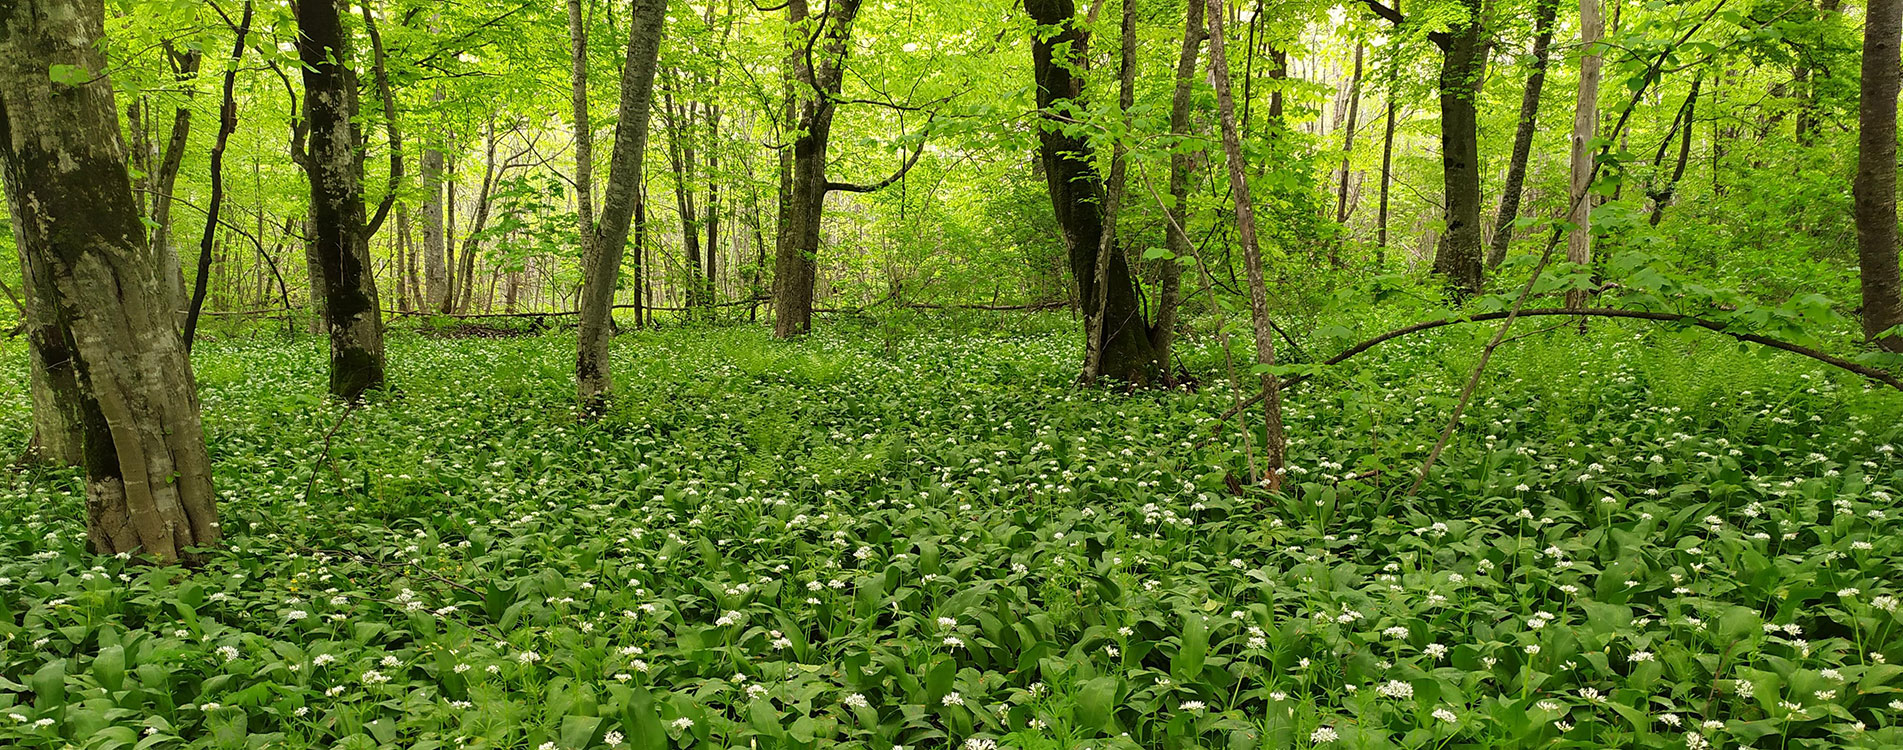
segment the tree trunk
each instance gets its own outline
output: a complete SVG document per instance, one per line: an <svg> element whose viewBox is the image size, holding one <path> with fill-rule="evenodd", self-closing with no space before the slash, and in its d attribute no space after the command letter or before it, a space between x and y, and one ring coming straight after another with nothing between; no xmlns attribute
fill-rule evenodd
<svg viewBox="0 0 1903 750"><path fill-rule="evenodd" d="M685 318L696 318L704 302L701 287L702 262L695 188L697 181L697 152L692 140L691 130L698 108L694 102L685 102L677 107L671 89L677 87L676 75L669 75L668 79L676 84L664 88L662 115L668 137L667 151L673 172L674 191L681 223L681 234L687 268L685 304Z"/></svg>
<svg viewBox="0 0 1903 750"><path fill-rule="evenodd" d="M1346 120L1343 131L1343 150L1339 178L1337 201L1336 223L1346 225L1350 212L1349 198L1350 186L1351 164L1359 110L1363 72L1364 45L1358 43L1355 48L1353 72L1347 101ZM1338 253L1334 264L1340 266Z"/></svg>
<svg viewBox="0 0 1903 750"><path fill-rule="evenodd" d="M230 137L238 125L235 85L237 69L243 58L246 40L254 12L254 3L246 0L236 32L231 59L223 77L219 127L210 156L211 191L201 241L193 292L188 308L182 336L183 344L189 352L193 345L197 326L205 299L208 279L211 272L211 252L224 200L223 156ZM162 273L166 267L161 263Z"/></svg>
<svg viewBox="0 0 1903 750"><path fill-rule="evenodd" d="M1400 111L1396 99L1399 75L1391 71L1387 96L1379 192L1379 202L1377 222L1376 268L1383 271L1386 267L1390 211L1390 191L1392 180L1392 159L1394 136Z"/></svg>
<svg viewBox="0 0 1903 750"><path fill-rule="evenodd" d="M1652 210L1648 220L1650 226L1657 227L1662 220L1664 209L1674 201L1677 186L1683 178L1689 162L1696 111L1696 104L1702 83L1702 77L1694 79L1683 108L1683 122L1678 155L1669 181L1653 198Z"/></svg>
<svg viewBox="0 0 1903 750"><path fill-rule="evenodd" d="M1074 74L1075 63L1056 57L1067 50L1076 60L1085 57L1086 36L1076 24L1073 0L1024 0L1029 15L1041 26L1056 27L1056 34L1034 33L1033 61L1039 107L1045 121L1039 131L1039 156L1059 226L1063 230L1072 277L1078 290L1077 300L1084 311L1102 309L1105 322L1099 375L1143 386L1158 380L1157 359L1127 262L1120 252L1108 258L1104 284L1096 284L1095 273L1103 235L1103 185L1092 163L1087 139L1063 133L1055 125L1053 105L1066 99L1081 105L1082 80Z"/></svg>
<svg viewBox="0 0 1903 750"><path fill-rule="evenodd" d="M1127 150L1120 136L1113 140L1110 170L1106 184L1102 227L1093 275L1095 285L1100 288L1107 286L1111 261L1120 259L1127 263L1119 243L1119 220L1127 185ZM1119 91L1118 106L1120 125L1125 131L1130 128L1130 111L1134 106L1135 53L1137 28L1135 18L1135 0L1123 0L1119 39ZM1112 324L1106 317L1107 296L1100 295L1088 321L1088 345L1084 379L1093 383L1102 373L1106 326ZM1114 325L1128 325L1123 321L1116 321Z"/></svg>
<svg viewBox="0 0 1903 750"><path fill-rule="evenodd" d="M826 160L837 97L842 88L852 25L861 6L861 0L839 0L828 3L821 30L825 38L815 45L811 56L796 51L791 57L795 81L793 111L795 134L789 172L782 185L780 231L775 257L775 337L789 338L810 332L824 201L829 190L826 172ZM789 0L789 26L804 29L808 13L806 0ZM805 41L798 41L802 51L807 47Z"/></svg>
<svg viewBox="0 0 1903 750"><path fill-rule="evenodd" d="M1488 268L1498 267L1505 260L1511 241L1521 202L1529 155L1537 129L1537 122L1543 88L1550 57L1550 45L1559 0L1538 0L1535 21L1536 32L1532 50L1531 70L1525 84L1517 128L1487 258Z"/></svg>
<svg viewBox="0 0 1903 750"><path fill-rule="evenodd" d="M1581 48L1580 79L1571 141L1570 164L1571 173L1569 222L1572 226L1567 245L1567 260L1572 263L1590 266L1592 259L1591 215L1594 203L1591 193L1593 170L1593 150L1591 142L1595 136L1598 116L1598 98L1602 57L1597 45L1604 33L1604 23L1598 0L1580 0L1581 30ZM1573 308L1583 307L1587 301L1587 292L1580 290L1567 291L1567 306Z"/></svg>
<svg viewBox="0 0 1903 750"><path fill-rule="evenodd" d="M577 211L578 242L581 256L585 258L593 254L592 245L596 229L592 196L593 188L593 159L592 150L593 130L588 111L588 71L587 20L582 7L582 0L567 0L571 47L571 126L574 140L575 168L574 180Z"/></svg>
<svg viewBox="0 0 1903 750"><path fill-rule="evenodd" d="M1222 0L1207 0L1210 29L1211 76L1216 91L1218 114L1229 179L1234 196L1238 238L1242 246L1248 284L1258 364L1272 366L1276 363L1272 323L1269 317L1264 270L1256 232L1252 201L1230 87L1223 32L1224 16ZM1259 478L1272 491L1280 489L1285 459L1286 441L1281 411L1279 378L1270 371L1260 373L1265 413L1264 476Z"/></svg>
<svg viewBox="0 0 1903 750"><path fill-rule="evenodd" d="M448 284L449 272L446 259L445 207L443 203L445 158L440 146L441 131L437 127L425 145L421 158L424 272L426 309L435 313L452 313L452 301ZM439 84L432 95L432 102L439 105L446 99L446 90Z"/></svg>
<svg viewBox="0 0 1903 750"><path fill-rule="evenodd" d="M1478 294L1483 288L1483 261L1481 248L1477 97L1486 57L1479 0L1462 0L1469 14L1459 25L1436 37L1444 54L1439 81L1442 116L1441 139L1446 232L1434 258L1434 270L1445 277L1446 284L1458 297Z"/></svg>
<svg viewBox="0 0 1903 750"><path fill-rule="evenodd" d="M27 457L59 465L80 465L83 460L83 424L80 407L81 399L76 361L56 306L57 290L49 273L36 271L25 246L16 241L22 270L25 335L29 356L29 370L33 433Z"/></svg>
<svg viewBox="0 0 1903 750"><path fill-rule="evenodd" d="M183 313L186 303L182 265L176 244L172 240L171 210L176 182L189 141L192 118L190 100L195 90L193 83L201 64L202 54L197 50L178 51L169 40L163 45L166 58L172 69L175 81L183 90L187 103L175 111L168 139L156 172L150 179L152 190L152 248L160 260L160 272L175 313Z"/></svg>
<svg viewBox="0 0 1903 750"><path fill-rule="evenodd" d="M339 398L354 399L383 384L385 367L382 322L368 245L358 134L352 121L357 111L357 78L344 61L348 61L347 36L335 0L306 0L297 5L298 51L303 67L305 119L310 129L310 229L330 341L330 392Z"/></svg>
<svg viewBox="0 0 1903 750"><path fill-rule="evenodd" d="M578 399L583 415L591 417L602 413L612 392L610 348L612 333L612 307L631 221L640 194L643 159L648 139L654 78L666 6L665 0L633 0L629 34L620 88L619 117L599 225L583 256L583 280L579 303L577 374Z"/></svg>
<svg viewBox="0 0 1903 750"><path fill-rule="evenodd" d="M1903 37L1903 0L1870 0L1866 18L1859 113L1859 154L1854 189L1861 289L1863 305L1862 320L1865 336L1887 352L1903 351L1903 336L1881 334L1903 323L1903 283L1899 271L1896 183L1897 109L1899 90L1899 37Z"/></svg>
<svg viewBox="0 0 1903 750"><path fill-rule="evenodd" d="M475 261L491 211L492 195L498 167L496 159L498 139L492 118L485 126L485 156L483 176L479 184L469 231L464 235L461 257L461 271L459 275L463 280L454 307L458 313L470 313L475 289Z"/></svg>
<svg viewBox="0 0 1903 750"><path fill-rule="evenodd" d="M1167 377L1174 371L1173 348L1180 296L1181 265L1195 250L1187 233L1189 180L1192 169L1192 154L1179 147L1172 150L1168 187L1171 201L1166 210L1165 244L1172 256L1160 265L1156 314L1150 335L1160 371ZM1190 135L1194 89L1197 79L1198 57L1201 43L1207 36L1204 23L1205 11L1203 3L1192 0L1186 3L1185 30L1177 67L1170 117L1171 133L1178 138L1186 138Z"/></svg>
<svg viewBox="0 0 1903 750"><path fill-rule="evenodd" d="M51 294L38 305L51 313L50 328L66 345L76 388L59 396L78 396L77 404L62 405L81 414L84 463L87 473L87 532L90 549L99 554L142 553L169 563L216 542L220 534L191 366L181 341L166 285L151 255L131 183L106 63L97 42L104 36L102 4L96 0L25 0L0 7L0 154L16 238L28 283ZM48 65L71 65L95 77L74 87L50 79Z"/></svg>

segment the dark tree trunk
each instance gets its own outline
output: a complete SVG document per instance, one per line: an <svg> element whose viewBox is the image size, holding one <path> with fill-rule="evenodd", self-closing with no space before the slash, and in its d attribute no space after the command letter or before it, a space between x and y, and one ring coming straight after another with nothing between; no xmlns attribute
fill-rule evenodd
<svg viewBox="0 0 1903 750"><path fill-rule="evenodd" d="M1559 0L1537 0L1531 67L1523 93L1518 123L1487 258L1488 268L1498 267L1504 260L1510 245L1521 202L1528 160L1535 135L1543 88L1550 57L1550 47Z"/></svg>
<svg viewBox="0 0 1903 750"><path fill-rule="evenodd" d="M1349 202L1351 167L1360 104L1365 46L1357 43L1354 56L1353 71L1348 99L1345 125L1343 131L1343 153L1339 176L1337 201L1336 222L1345 226L1350 214ZM1339 267L1339 255L1334 259Z"/></svg>
<svg viewBox="0 0 1903 750"><path fill-rule="evenodd" d="M183 312L186 304L181 262L177 247L172 238L171 210L177 177L188 145L193 115L189 101L195 89L192 83L201 65L202 54L196 49L180 51L169 40L163 46L175 80L183 88L187 104L176 109L166 144L155 174L148 178L152 193L152 248L160 260L160 271L175 311Z"/></svg>
<svg viewBox="0 0 1903 750"><path fill-rule="evenodd" d="M358 93L356 77L345 61L349 60L347 37L337 6L338 0L306 0L297 5L298 51L303 67L305 119L310 130L309 179L311 186L311 239L324 302L325 320L330 340L330 392L336 396L351 400L383 384L385 367L382 324L368 245L361 163L358 157L360 137L352 121L356 113Z"/></svg>
<svg viewBox="0 0 1903 750"><path fill-rule="evenodd" d="M1484 284L1481 245L1477 96L1485 59L1480 0L1463 0L1470 15L1461 24L1435 37L1444 54L1439 80L1442 117L1441 142L1446 232L1434 258L1434 270L1445 277L1446 286L1459 297L1480 293Z"/></svg>
<svg viewBox="0 0 1903 750"><path fill-rule="evenodd" d="M1862 303L1862 319L1864 334L1886 351L1903 351L1903 336L1880 334L1903 323L1903 283L1899 271L1896 183L1897 107L1899 92L1899 37L1903 37L1903 0L1870 0L1866 17L1860 101L1859 156L1854 188Z"/></svg>
<svg viewBox="0 0 1903 750"><path fill-rule="evenodd" d="M1085 310L1103 309L1102 342L1087 341L1085 345L1101 347L1101 376L1137 384L1147 384L1158 380L1158 363L1128 265L1120 252L1108 258L1104 285L1094 279L1104 229L1102 213L1104 186L1092 164L1087 139L1065 134L1054 125L1055 107L1064 100L1081 104L1082 80L1073 73L1074 66L1055 57L1063 50L1080 59L1085 55L1086 37L1076 24L1073 0L1024 0L1029 15L1042 26L1056 27L1056 34L1035 33L1033 40L1033 61L1038 105L1046 121L1039 131L1039 155L1058 223L1062 228L1080 305Z"/></svg>
<svg viewBox="0 0 1903 750"><path fill-rule="evenodd" d="M655 73L666 10L665 0L634 0L620 88L619 115L608 180L602 201L600 222L583 258L583 282L578 303L579 318L577 368L578 401L584 416L600 415L613 391L609 355L613 330L612 307L633 215L640 198L644 156L647 145Z"/></svg>
<svg viewBox="0 0 1903 750"><path fill-rule="evenodd" d="M1703 78L1695 78L1684 105L1682 113L1683 120L1680 133L1680 146L1670 179L1665 186L1654 195L1652 210L1648 220L1650 226L1657 227L1662 220L1664 209L1674 201L1677 187L1684 175L1689 162L1696 111L1696 104ZM1666 145L1669 141L1660 145L1662 150Z"/></svg>
<svg viewBox="0 0 1903 750"><path fill-rule="evenodd" d="M90 549L99 554L141 553L167 563L187 557L192 550L216 543L220 535L192 370L177 329L173 301L150 250L126 162L106 61L97 42L104 36L102 4L96 0L19 0L0 7L0 154L16 240L29 286L49 295L38 305L52 317L36 320L35 336L51 334L63 340L75 387L55 393L78 401L61 407L79 413L87 481L87 529ZM96 72L91 80L72 86L49 79L49 64Z"/></svg>
<svg viewBox="0 0 1903 750"><path fill-rule="evenodd" d="M775 257L775 337L789 338L810 332L824 200L829 189L825 167L832 125L837 107L835 100L842 88L852 26L861 6L861 0L838 0L829 2L820 32L824 37L810 46L811 54L804 54L809 45L803 44L789 57L794 73L792 116L795 136L781 201L780 230ZM789 0L789 25L802 29L809 13L806 0Z"/></svg>
<svg viewBox="0 0 1903 750"><path fill-rule="evenodd" d="M1382 153L1377 224L1376 269L1385 269L1387 263L1386 252L1388 244L1390 209L1390 191L1392 179L1392 159L1394 136L1400 111L1395 97L1398 86L1395 75L1391 74L1387 96Z"/></svg>
<svg viewBox="0 0 1903 750"><path fill-rule="evenodd" d="M192 348L207 289L207 282L211 272L211 253L224 199L223 157L229 138L238 126L235 92L236 72L245 52L245 43L254 12L254 3L246 0L237 29L230 62L223 78L219 128L210 157L211 193L206 212L206 221L201 238L196 277L182 336L184 345L188 351Z"/></svg>

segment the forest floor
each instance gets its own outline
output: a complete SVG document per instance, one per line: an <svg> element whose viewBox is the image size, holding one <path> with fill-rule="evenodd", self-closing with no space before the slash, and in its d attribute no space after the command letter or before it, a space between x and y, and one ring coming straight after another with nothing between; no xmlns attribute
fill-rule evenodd
<svg viewBox="0 0 1903 750"><path fill-rule="evenodd" d="M581 427L572 416L573 337L391 339L392 390L350 410L326 400L320 342L229 339L202 345L196 364L228 543L200 570L155 569L85 553L81 485L71 472L24 468L0 482L0 747L405 748L1152 747L1893 747L1903 744L1903 628L1899 626L1903 400L1807 361L1741 352L1708 336L1606 326L1519 341L1503 351L1427 490L1409 499L1405 480L1439 432L1484 331L1450 331L1399 341L1289 396L1291 496L1235 495L1249 468L1239 432L1204 441L1235 394L1226 387L1220 350L1187 344L1200 392L1124 392L1076 387L1077 338L1068 319L1027 316L990 333L930 330L890 339L881 329L829 322L808 341L776 344L752 328L688 329L623 335L617 353L618 406L602 423ZM24 357L16 343L0 350L0 453L18 454L27 433Z"/></svg>

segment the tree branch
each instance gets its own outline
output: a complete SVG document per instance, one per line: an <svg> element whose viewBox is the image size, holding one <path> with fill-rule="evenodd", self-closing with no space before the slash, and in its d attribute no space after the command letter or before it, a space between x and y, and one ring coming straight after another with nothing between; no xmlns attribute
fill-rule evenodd
<svg viewBox="0 0 1903 750"><path fill-rule="evenodd" d="M918 161L926 144L925 134L921 132L921 140L901 167L893 174L880 182L869 184L859 184L828 181L825 186L825 190L829 192L833 191L859 193L870 193L879 191L895 183L904 177Z"/></svg>
<svg viewBox="0 0 1903 750"><path fill-rule="evenodd" d="M375 235L387 218L394 203L403 178L402 141L393 96L388 77L386 54L370 7L367 3L360 7L373 48L374 76L384 108L390 153L390 166L387 191L379 203L372 217L364 228L364 237L371 237Z"/></svg>

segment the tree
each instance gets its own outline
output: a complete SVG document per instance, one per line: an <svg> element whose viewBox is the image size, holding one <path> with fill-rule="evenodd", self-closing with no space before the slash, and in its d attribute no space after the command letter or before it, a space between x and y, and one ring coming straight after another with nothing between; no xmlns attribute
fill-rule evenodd
<svg viewBox="0 0 1903 750"><path fill-rule="evenodd" d="M1899 90L1899 47L1903 40L1903 0L1870 0L1866 18L1859 116L1860 120L1858 165L1854 183L1855 216L1863 309L1862 323L1865 336L1886 351L1903 352L1903 336L1882 334L1903 323L1903 282L1899 268L1896 185L1897 109Z"/></svg>
<svg viewBox="0 0 1903 750"><path fill-rule="evenodd" d="M619 116L599 224L592 228L592 237L584 243L583 286L579 302L577 373L578 399L583 415L600 415L613 389L609 353L612 334L612 305L631 222L640 194L640 184L648 138L654 81L666 7L666 0L634 0L629 26L629 39L621 75ZM586 115L577 108L576 123L586 123Z"/></svg>
<svg viewBox="0 0 1903 750"><path fill-rule="evenodd" d="M1085 109L1077 61L1086 58L1088 37L1076 21L1073 0L1025 0L1026 11L1043 29L1033 33L1033 67L1040 118L1038 154L1055 214L1062 231L1080 308L1088 311L1100 310L1104 325L1087 328L1086 351L1099 351L1098 375L1139 385L1150 384L1158 379L1158 361L1128 264L1122 253L1110 253L1100 284L1097 272L1104 231L1103 200L1106 188L1093 166L1088 138L1064 121Z"/></svg>
<svg viewBox="0 0 1903 750"><path fill-rule="evenodd" d="M177 328L172 298L151 251L132 186L106 62L98 44L104 33L104 5L96 0L21 0L0 6L0 157L4 161L7 195L25 276L48 297L41 302L73 363L74 389L58 395L77 398L82 440L87 482L87 532L90 549L99 554L142 553L164 563L182 560L193 549L216 543L220 534L192 369Z"/></svg>
<svg viewBox="0 0 1903 750"><path fill-rule="evenodd" d="M1455 0L1457 15L1449 21L1449 29L1430 32L1427 37L1443 53L1438 82L1441 117L1441 155L1446 229L1434 258L1433 271L1445 277L1448 288L1459 296L1479 293L1484 283L1481 244L1477 99L1488 46L1481 21L1481 0ZM1373 12L1400 27L1409 21L1398 9L1375 0L1362 0Z"/></svg>
<svg viewBox="0 0 1903 750"><path fill-rule="evenodd" d="M824 202L830 192L874 193L899 181L917 162L924 148L923 139L895 173L882 181L866 184L830 181L827 174L827 154L844 83L852 28L862 4L861 0L829 0L821 17L810 17L806 0L787 0L789 26L798 31L812 26L811 36L802 41L795 33L795 47L787 58L790 79L788 108L793 130L790 157L783 157L779 224L774 265L774 293L775 335L783 339L810 332Z"/></svg>
<svg viewBox="0 0 1903 750"><path fill-rule="evenodd" d="M1526 81L1516 132L1487 259L1488 268L1497 267L1505 260L1519 211L1531 147L1537 131L1538 116L1550 53L1554 22L1557 14L1558 0L1536 0L1535 35L1532 50L1531 70Z"/></svg>
<svg viewBox="0 0 1903 750"><path fill-rule="evenodd" d="M310 227L312 254L330 343L329 391L336 397L355 400L367 391L381 387L385 378L383 325L368 241L390 208L393 190L372 220L366 221L359 133L354 121L358 107L357 77L350 67L348 36L336 0L306 0L295 5L298 33L297 45L305 91L303 116L309 131L309 150L304 160L310 184ZM400 148L392 148L392 159L400 159ZM393 168L393 179L400 176L400 168Z"/></svg>
<svg viewBox="0 0 1903 750"><path fill-rule="evenodd" d="M1168 188L1171 201L1166 210L1168 225L1165 229L1166 249L1171 255L1162 265L1159 276L1157 313L1150 336L1158 361L1158 369L1165 374L1172 372L1173 347L1180 294L1180 265L1192 252L1193 244L1187 233L1187 206L1193 154L1187 148L1176 148L1171 152ZM1188 138L1200 47L1207 35L1203 2L1192 0L1185 3L1185 30L1179 55L1170 113L1171 134L1179 138Z"/></svg>
<svg viewBox="0 0 1903 750"><path fill-rule="evenodd" d="M1269 316L1264 269L1256 229L1253 206L1230 87L1223 28L1225 15L1221 0L1207 0L1210 29L1211 77L1215 84L1218 116L1230 185L1234 195L1237 234L1243 249L1257 361L1261 368L1260 379L1265 415L1264 474L1262 479L1270 490L1280 489L1285 461L1286 442L1281 408L1279 379L1269 368L1276 364L1273 324Z"/></svg>
<svg viewBox="0 0 1903 750"><path fill-rule="evenodd" d="M1598 98L1602 58L1597 46L1604 33L1604 24L1598 0L1580 0L1581 32L1581 58L1575 117L1570 145L1570 185L1569 198L1571 211L1567 221L1573 226L1568 236L1567 261L1586 266L1592 262L1592 240L1591 217L1594 202L1591 192L1594 169L1593 145L1598 117ZM1583 290L1569 290L1567 294L1567 307L1583 307L1588 299Z"/></svg>

